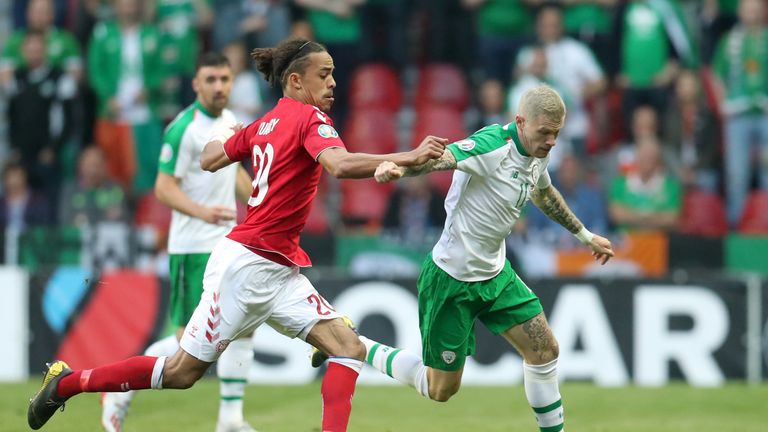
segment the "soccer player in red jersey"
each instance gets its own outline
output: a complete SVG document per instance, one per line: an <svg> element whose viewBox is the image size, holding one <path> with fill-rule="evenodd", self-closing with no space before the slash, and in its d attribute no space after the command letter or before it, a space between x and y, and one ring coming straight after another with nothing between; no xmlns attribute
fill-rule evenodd
<svg viewBox="0 0 768 432"><path fill-rule="evenodd" d="M258 68L272 85L281 85L284 96L271 111L244 129L224 128L216 130L201 154L201 165L204 170L214 171L251 156L254 164L253 188L246 219L216 245L208 262L203 281L204 291L198 306L186 327L177 352L171 357L136 356L113 364L86 370L72 371L62 360L50 364L41 389L31 400L28 411L28 426L38 430L71 397L84 392L115 392L153 388L188 389L200 378L232 340L249 333L265 322L287 337L299 337L330 356L328 368L321 387L323 406L322 431L327 432L346 431L355 385L366 351L355 332L344 323L340 316L298 270L311 264L309 257L299 246L299 235L307 219L323 168L337 178L371 178L380 162L392 161L401 166L419 165L441 156L448 141L427 136L417 149L404 153L377 155L347 152L328 115L334 100L333 59L322 45L301 38L281 42L276 48L256 48L252 54Z"/></svg>

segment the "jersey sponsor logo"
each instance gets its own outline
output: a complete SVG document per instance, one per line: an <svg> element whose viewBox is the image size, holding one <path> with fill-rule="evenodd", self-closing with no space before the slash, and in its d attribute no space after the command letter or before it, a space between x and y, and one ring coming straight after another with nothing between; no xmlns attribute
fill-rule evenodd
<svg viewBox="0 0 768 432"><path fill-rule="evenodd" d="M171 161L173 157L173 147L168 143L164 143L161 149L160 156L160 162L163 163L167 163Z"/></svg>
<svg viewBox="0 0 768 432"><path fill-rule="evenodd" d="M257 134L260 135L267 135L273 131L280 119L276 118L274 118L270 120L271 121L261 123L258 130Z"/></svg>
<svg viewBox="0 0 768 432"><path fill-rule="evenodd" d="M318 133L321 137L326 138L334 138L338 137L338 133L337 132L333 127L329 125L323 124L318 127Z"/></svg>
<svg viewBox="0 0 768 432"><path fill-rule="evenodd" d="M455 352L446 350L441 353L441 356L443 360L446 364L451 364L455 361L456 357L456 356Z"/></svg>
<svg viewBox="0 0 768 432"><path fill-rule="evenodd" d="M473 140L469 139L466 139L458 141L456 143L459 149L463 151L470 151L475 148L475 143Z"/></svg>

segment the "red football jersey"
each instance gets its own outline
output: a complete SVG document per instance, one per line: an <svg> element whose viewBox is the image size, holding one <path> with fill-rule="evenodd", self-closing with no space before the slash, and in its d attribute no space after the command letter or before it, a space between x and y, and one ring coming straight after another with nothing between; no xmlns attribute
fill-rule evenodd
<svg viewBox="0 0 768 432"><path fill-rule="evenodd" d="M252 193L245 221L236 226L227 237L244 245L270 260L287 265L312 266L307 253L299 247L300 234L307 220L323 169L316 159L322 151L331 147L344 147L330 117L314 106L285 97L280 99L275 107L256 121L239 131L224 144L224 151L230 160L237 162L252 156L254 176Z"/></svg>

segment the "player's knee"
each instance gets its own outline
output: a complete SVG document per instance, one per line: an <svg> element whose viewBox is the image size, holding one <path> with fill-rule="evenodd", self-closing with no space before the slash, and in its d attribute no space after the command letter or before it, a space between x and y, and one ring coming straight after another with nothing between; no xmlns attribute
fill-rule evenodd
<svg viewBox="0 0 768 432"><path fill-rule="evenodd" d="M429 391L430 399L439 402L446 402L454 395L458 392L460 387L460 383L453 383L448 385L430 386Z"/></svg>
<svg viewBox="0 0 768 432"><path fill-rule="evenodd" d="M355 337L344 341L344 342L339 349L339 353L334 355L345 357L354 358L360 360L365 360L366 351L365 347L356 335Z"/></svg>

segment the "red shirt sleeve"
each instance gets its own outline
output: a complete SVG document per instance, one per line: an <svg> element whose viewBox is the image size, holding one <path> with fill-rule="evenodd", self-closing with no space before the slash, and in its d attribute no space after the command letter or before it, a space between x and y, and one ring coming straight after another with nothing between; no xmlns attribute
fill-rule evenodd
<svg viewBox="0 0 768 432"><path fill-rule="evenodd" d="M323 150L333 147L346 148L334 127L332 119L327 115L313 108L309 117L305 131L304 148L315 161Z"/></svg>
<svg viewBox="0 0 768 432"><path fill-rule="evenodd" d="M251 124L237 132L224 143L223 148L228 158L234 162L238 162L250 157L251 150L251 138L257 129L258 120L251 123Z"/></svg>

